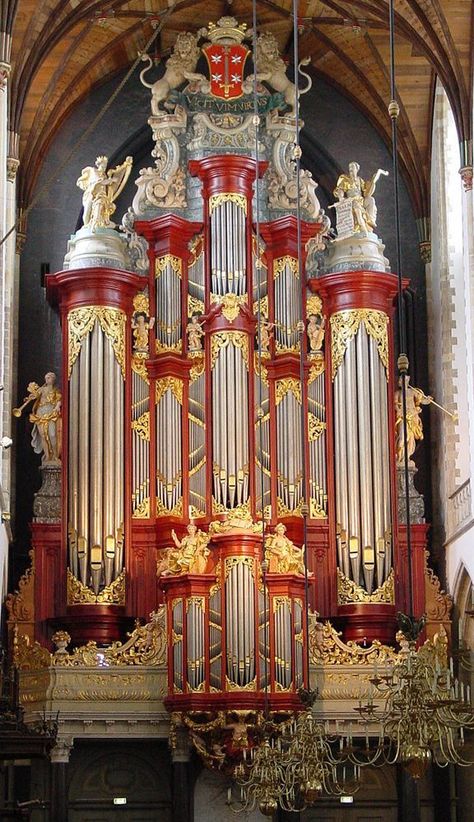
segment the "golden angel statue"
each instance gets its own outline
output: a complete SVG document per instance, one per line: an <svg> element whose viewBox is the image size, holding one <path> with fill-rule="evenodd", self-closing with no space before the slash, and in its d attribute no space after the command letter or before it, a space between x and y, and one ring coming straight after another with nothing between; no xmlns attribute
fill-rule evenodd
<svg viewBox="0 0 474 822"><path fill-rule="evenodd" d="M131 323L133 331L133 352L137 354L147 354L149 351L149 331L153 328L155 321L155 317L149 317L147 313L139 310L134 312Z"/></svg>
<svg viewBox="0 0 474 822"><path fill-rule="evenodd" d="M406 409L407 451L409 465L414 468L414 462L411 458L415 450L417 441L423 440L423 428L421 414L423 405L434 405L452 418L455 423L457 419L457 414L453 413L434 401L433 397L427 395L420 389L410 385L410 376L405 374ZM402 382L403 377L399 377L399 387L395 393L395 419L396 441L396 459L398 465L403 465L405 458L403 417Z"/></svg>
<svg viewBox="0 0 474 822"><path fill-rule="evenodd" d="M98 156L94 167L89 166L83 169L76 183L79 188L83 190L83 221L84 227L89 228L93 231L99 228L112 228L116 226L110 219L116 208L114 203L124 188L130 174L133 160L129 155L122 164L112 169L107 170L108 158L104 156Z"/></svg>
<svg viewBox="0 0 474 822"><path fill-rule="evenodd" d="M379 168L368 181L364 181L359 175L360 165L356 162L350 162L348 168L348 172L340 175L333 193L339 200L348 199L352 200L352 210L355 230L370 232L376 225L377 210L374 195L376 184L381 175L388 176L388 172Z"/></svg>
<svg viewBox="0 0 474 822"><path fill-rule="evenodd" d="M35 382L30 382L27 387L28 395L21 406L13 409L14 416L20 417L24 407L33 402L32 410L28 419L33 423L32 436L32 446L35 453L42 454L42 465L60 464L61 454L61 401L62 395L56 385L56 375L52 372L47 372L44 378L44 383L41 387Z"/></svg>
<svg viewBox="0 0 474 822"><path fill-rule="evenodd" d="M190 573L201 574L205 572L210 551L208 545L210 539L209 535L199 530L193 523L189 523L187 527L187 534L180 540L173 529L171 535L176 548L168 548L163 560L159 563L157 571L158 576L174 575Z"/></svg>
<svg viewBox="0 0 474 822"><path fill-rule="evenodd" d="M304 548L298 548L286 535L286 526L282 523L278 523L275 527L274 534L269 535L265 541L265 558L269 564L269 573L276 573L304 575L305 571L304 562Z"/></svg>
<svg viewBox="0 0 474 822"><path fill-rule="evenodd" d="M307 332L309 344L310 354L321 352L325 334L325 318L323 317L318 318L315 314L309 316L307 323Z"/></svg>
<svg viewBox="0 0 474 822"><path fill-rule="evenodd" d="M188 347L189 351L203 351L202 338L205 336L202 327L203 320L200 321L197 315L193 315L187 325L186 330L188 337Z"/></svg>

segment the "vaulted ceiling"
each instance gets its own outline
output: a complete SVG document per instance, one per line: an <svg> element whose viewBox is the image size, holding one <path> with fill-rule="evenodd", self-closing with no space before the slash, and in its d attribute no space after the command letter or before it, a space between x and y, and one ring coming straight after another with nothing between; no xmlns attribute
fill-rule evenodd
<svg viewBox="0 0 474 822"><path fill-rule="evenodd" d="M10 130L20 135L20 192L24 206L29 202L43 156L59 124L94 86L130 66L156 29L161 28L151 51L165 58L180 30L195 30L230 12L242 22L252 23L252 0L43 0L2 0L1 30L11 34ZM473 0L395 0L397 85L400 105L399 132L401 163L418 218L428 214L431 117L434 83L438 76L450 99L461 142L472 137ZM390 140L390 119L386 110L390 99L389 72L388 0L299 0L300 56L310 55L315 72L348 96L369 118L389 144ZM257 0L258 27L273 31L283 52L292 58L292 0Z"/></svg>

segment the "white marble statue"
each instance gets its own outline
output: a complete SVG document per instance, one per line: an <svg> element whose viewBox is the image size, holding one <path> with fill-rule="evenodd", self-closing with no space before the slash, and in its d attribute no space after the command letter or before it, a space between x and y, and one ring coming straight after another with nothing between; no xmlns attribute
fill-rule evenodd
<svg viewBox="0 0 474 822"><path fill-rule="evenodd" d="M112 169L107 170L108 158L104 156L98 156L94 167L90 166L83 169L76 185L83 190L83 221L84 227L93 230L100 228L114 228L115 224L109 219L116 209L115 202L127 182L132 166L132 157L128 156L122 164Z"/></svg>

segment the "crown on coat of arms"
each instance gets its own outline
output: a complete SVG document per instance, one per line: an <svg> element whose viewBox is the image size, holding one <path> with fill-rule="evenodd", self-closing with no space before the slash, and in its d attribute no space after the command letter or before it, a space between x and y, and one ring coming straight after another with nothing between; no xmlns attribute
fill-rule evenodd
<svg viewBox="0 0 474 822"><path fill-rule="evenodd" d="M203 30L204 36L207 36L212 43L216 43L224 41L230 42L241 43L244 38L248 36L246 32L247 24L245 23L238 24L236 18L229 16L223 16L216 23L210 22L207 30Z"/></svg>

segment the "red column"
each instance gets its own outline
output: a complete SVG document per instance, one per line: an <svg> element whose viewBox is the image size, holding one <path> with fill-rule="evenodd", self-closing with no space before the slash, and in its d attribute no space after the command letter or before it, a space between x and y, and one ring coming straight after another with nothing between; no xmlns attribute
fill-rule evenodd
<svg viewBox="0 0 474 822"><path fill-rule="evenodd" d="M50 302L59 306L62 326L63 348L63 375L64 383L62 413L63 420L62 449L62 509L61 544L58 575L54 585L49 586L47 580L43 580L40 573L37 584L38 593L45 585L50 589L49 600L45 601L44 593L39 594L38 608L45 620L51 620L67 628L74 642L85 642L93 636L100 642L109 642L120 637L124 623L125 606L109 605L67 605L67 590L66 581L68 536L67 532L68 468L68 392L66 383L68 372L69 351L67 315L71 310L88 306L105 306L122 310L129 320L131 316L133 295L143 286L144 278L130 271L99 267L63 270L47 277L47 297ZM131 534L130 521L130 487L125 484L124 519L125 545L129 547ZM130 388L126 380L125 389L125 420L129 418L130 404ZM130 369L130 337L126 335L125 350L126 374ZM125 464L130 462L130 438L125 438ZM127 583L129 566L127 549L125 559ZM35 525L35 541L39 538L39 528Z"/></svg>

